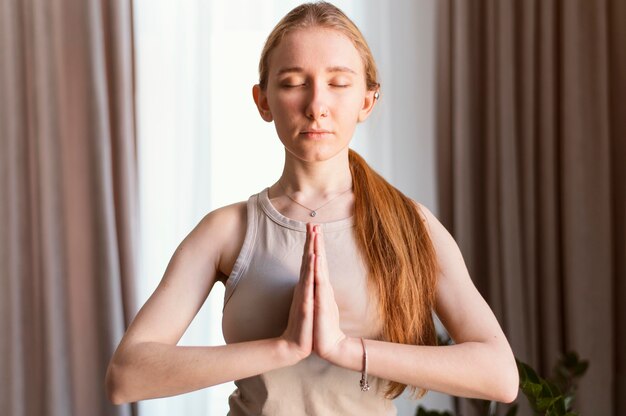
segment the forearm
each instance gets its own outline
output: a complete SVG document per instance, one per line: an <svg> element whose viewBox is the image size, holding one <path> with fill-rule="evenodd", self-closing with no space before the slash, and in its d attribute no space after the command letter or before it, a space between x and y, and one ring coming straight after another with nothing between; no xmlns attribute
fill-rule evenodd
<svg viewBox="0 0 626 416"><path fill-rule="evenodd" d="M475 342L468 342L446 346L417 346L373 340L365 340L368 356L368 374L384 379L457 396L477 398L507 402L513 401L518 392L518 373L513 356L508 349L498 345ZM359 338L348 338L344 344L342 352L334 364L357 371L362 371L363 349Z"/></svg>
<svg viewBox="0 0 626 416"><path fill-rule="evenodd" d="M127 347L119 357L114 357L107 372L106 381L108 393L111 400L117 404L153 398L177 395L234 380L245 378L278 368L294 364L294 355L290 352L286 343L278 338L215 346L202 347L198 346L177 346L153 342L143 342Z"/></svg>

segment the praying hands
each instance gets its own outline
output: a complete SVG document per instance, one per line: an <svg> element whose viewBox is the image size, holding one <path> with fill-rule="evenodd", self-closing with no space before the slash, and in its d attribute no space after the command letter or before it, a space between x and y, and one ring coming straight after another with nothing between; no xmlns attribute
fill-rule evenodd
<svg viewBox="0 0 626 416"><path fill-rule="evenodd" d="M287 326L282 336L293 348L299 359L304 359L314 351L321 357L334 364L338 364L339 352L347 337L340 328L339 310L334 295L333 289L330 282L323 235L320 226L308 223L307 228L307 234L303 254L299 280L295 288Z"/></svg>

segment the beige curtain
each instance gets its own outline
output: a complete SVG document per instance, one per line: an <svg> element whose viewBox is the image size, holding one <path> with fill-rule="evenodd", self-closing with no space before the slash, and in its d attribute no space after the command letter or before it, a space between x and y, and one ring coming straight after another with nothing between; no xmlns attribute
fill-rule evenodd
<svg viewBox="0 0 626 416"><path fill-rule="evenodd" d="M560 352L573 349L590 361L590 368L581 383L575 407L583 415L626 415L626 2L617 0L440 0L438 22L438 168L441 219L458 241L476 285L493 308L512 345L516 356L536 367L543 375L549 375ZM476 414L463 399L459 404L460 415Z"/></svg>
<svg viewBox="0 0 626 416"><path fill-rule="evenodd" d="M132 21L130 0L0 0L0 226L0 284L0 414L13 416L32 415L130 415L131 406L114 406L107 401L104 392L104 379L107 363L128 322L135 313L133 286L137 237L136 198L137 192L135 135L134 131Z"/></svg>

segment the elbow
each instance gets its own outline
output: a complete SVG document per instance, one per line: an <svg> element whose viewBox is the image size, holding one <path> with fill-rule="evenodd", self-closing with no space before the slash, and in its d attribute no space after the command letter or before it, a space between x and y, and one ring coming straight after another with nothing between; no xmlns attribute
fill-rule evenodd
<svg viewBox="0 0 626 416"><path fill-rule="evenodd" d="M516 366L513 372L513 380L508 383L508 389L506 392L504 399L504 403L511 403L516 400L520 389L519 382L519 374Z"/></svg>
<svg viewBox="0 0 626 416"><path fill-rule="evenodd" d="M516 361L514 356L508 345L504 349L501 344L491 348L490 353L485 355L485 360L482 367L482 380L484 383L480 393L477 393L477 397L488 400L504 403L511 403L516 400L519 390L519 373Z"/></svg>
<svg viewBox="0 0 626 416"><path fill-rule="evenodd" d="M115 405L120 405L131 402L127 397L126 393L123 387L122 376L123 368L116 364L112 360L108 366L105 378L105 390L108 400Z"/></svg>
<svg viewBox="0 0 626 416"><path fill-rule="evenodd" d="M516 399L518 395L519 389L518 385L515 385L511 384L507 386L503 386L498 399L497 401L504 403L511 403L516 400Z"/></svg>
<svg viewBox="0 0 626 416"><path fill-rule="evenodd" d="M502 367L501 370L502 372L498 390L498 394L495 400L504 403L511 403L516 400L519 390L519 375L517 367L513 359L513 363Z"/></svg>

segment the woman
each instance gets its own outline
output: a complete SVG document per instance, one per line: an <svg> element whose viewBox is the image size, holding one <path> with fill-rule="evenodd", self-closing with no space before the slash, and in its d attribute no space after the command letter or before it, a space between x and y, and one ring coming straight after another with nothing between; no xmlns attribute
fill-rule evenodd
<svg viewBox="0 0 626 416"><path fill-rule="evenodd" d="M380 87L372 54L359 30L339 9L326 2L300 5L281 20L269 36L260 59L260 83L253 87L253 98L264 121L273 122L286 153L283 173L277 182L246 201L211 211L178 246L158 287L131 324L110 362L106 383L111 401L121 403L179 394L234 380L238 388L229 399L231 415L345 415L384 415L397 413L391 401L408 386L421 395L431 389L455 395L511 402L517 396L518 376L513 354L493 314L472 283L455 241L428 209L404 196L368 167L364 160L348 147L357 123L365 121L378 101ZM225 283L223 330L227 345L207 347L175 346L216 282ZM431 312L436 312L456 345L438 346Z"/></svg>

